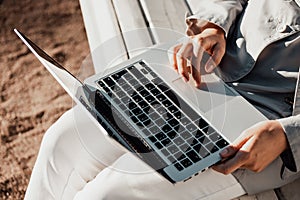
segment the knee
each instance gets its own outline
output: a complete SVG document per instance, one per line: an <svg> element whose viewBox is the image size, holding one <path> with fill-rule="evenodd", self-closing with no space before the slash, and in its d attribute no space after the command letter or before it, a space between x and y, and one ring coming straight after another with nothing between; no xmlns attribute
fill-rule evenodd
<svg viewBox="0 0 300 200"><path fill-rule="evenodd" d="M43 157L47 157L52 156L55 152L56 151L60 149L64 149L70 145L65 144L68 142L68 137L70 140L70 136L75 133L72 117L71 115L72 111L68 111L62 115L45 133L42 140L40 150L40 154L43 154Z"/></svg>

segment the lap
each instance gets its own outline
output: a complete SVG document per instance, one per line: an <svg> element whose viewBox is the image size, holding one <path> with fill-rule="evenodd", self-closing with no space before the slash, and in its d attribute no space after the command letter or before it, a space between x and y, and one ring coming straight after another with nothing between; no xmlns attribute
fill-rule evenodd
<svg viewBox="0 0 300 200"><path fill-rule="evenodd" d="M169 182L139 159L130 153L126 153L119 158L109 167L103 170L80 191L76 195L75 199L144 199L224 199L231 199L240 196L245 193L242 187L232 175L228 175L226 176L210 169L187 181L175 184Z"/></svg>
<svg viewBox="0 0 300 200"><path fill-rule="evenodd" d="M103 134L102 130L95 126L87 116L83 114L79 107L75 107L70 111L66 112L47 132L43 139L41 147L32 175L26 195L26 199L36 199L45 198L45 194L50 199L68 199L72 198L76 195L76 199L156 199L165 199L171 197L175 199L216 198L222 195L222 199L229 199L241 195L245 192L235 178L231 175L226 176L211 170L202 173L188 181L174 185L170 183L141 161L132 154L126 152L114 143Z"/></svg>

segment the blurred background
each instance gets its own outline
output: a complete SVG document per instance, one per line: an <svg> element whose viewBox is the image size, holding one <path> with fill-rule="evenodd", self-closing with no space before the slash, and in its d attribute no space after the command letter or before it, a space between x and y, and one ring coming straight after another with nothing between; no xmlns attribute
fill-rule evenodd
<svg viewBox="0 0 300 200"><path fill-rule="evenodd" d="M24 195L43 135L47 128L52 124L67 110L72 106L72 102L70 98L61 87L39 62L34 56L14 33L12 28L17 28L25 34L59 62L73 73L78 71L83 60L89 54L89 50L79 4L78 0L53 0L49 1L43 0L0 0L0 71L0 178L0 199L23 199Z"/></svg>

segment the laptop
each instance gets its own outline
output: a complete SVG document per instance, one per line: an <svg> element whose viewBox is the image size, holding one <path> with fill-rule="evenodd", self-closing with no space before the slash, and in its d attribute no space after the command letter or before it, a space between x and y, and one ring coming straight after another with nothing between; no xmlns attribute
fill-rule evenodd
<svg viewBox="0 0 300 200"><path fill-rule="evenodd" d="M202 75L202 84L201 88L196 88L190 83L185 83L173 69L169 62L170 49L176 42L154 46L146 51L103 72L89 77L82 82L69 72L24 35L15 29L16 33L72 98L98 126L104 128L109 136L119 143L122 147L133 153L172 183L185 181L205 170L221 160L219 153L239 136L242 131L258 122L266 120L264 116L233 89L226 85L215 73Z"/></svg>

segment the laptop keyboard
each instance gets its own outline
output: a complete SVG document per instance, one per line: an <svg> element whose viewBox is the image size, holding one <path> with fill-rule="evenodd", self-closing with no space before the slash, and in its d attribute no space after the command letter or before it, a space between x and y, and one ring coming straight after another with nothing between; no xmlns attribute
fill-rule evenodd
<svg viewBox="0 0 300 200"><path fill-rule="evenodd" d="M141 61L134 64L103 78L97 82L109 97L141 131L142 137L146 140L149 145L164 157L166 161L172 164L180 171L203 159L209 155L228 145L227 141L197 113L179 96L153 71L149 68L145 62Z"/></svg>

